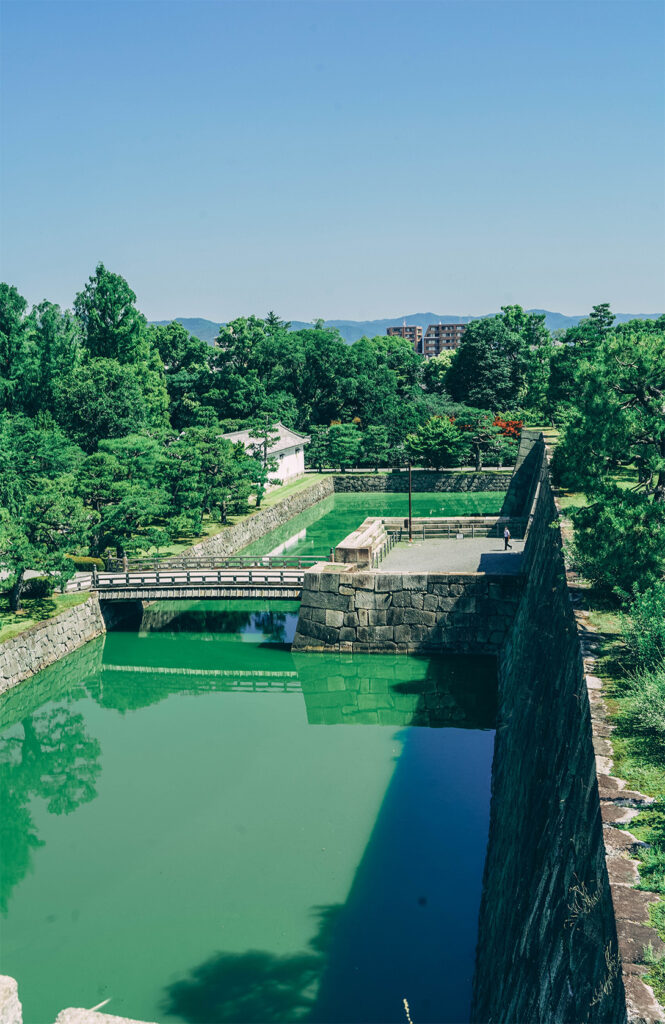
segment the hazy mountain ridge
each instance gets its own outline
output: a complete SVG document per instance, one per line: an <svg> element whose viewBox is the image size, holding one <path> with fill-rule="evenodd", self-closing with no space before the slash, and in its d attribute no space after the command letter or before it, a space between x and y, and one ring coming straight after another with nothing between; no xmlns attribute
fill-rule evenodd
<svg viewBox="0 0 665 1024"><path fill-rule="evenodd" d="M492 315L476 316L426 313L417 313L397 317L363 321L345 320L328 320L324 321L326 327L333 327L338 330L346 342L350 344L364 336L372 337L385 334L387 328L394 325L418 325L426 329L430 323L466 323ZM175 317L174 319L193 335L213 345L221 324L202 318ZM532 309L527 312L545 315L547 328L552 331L558 329L576 326L587 314L569 316L556 312L540 309ZM633 319L656 319L661 313L641 313L629 314L619 313L615 314L617 322L623 323ZM312 327L312 323L293 320L291 329L296 330ZM158 325L166 325L173 320L152 321Z"/></svg>

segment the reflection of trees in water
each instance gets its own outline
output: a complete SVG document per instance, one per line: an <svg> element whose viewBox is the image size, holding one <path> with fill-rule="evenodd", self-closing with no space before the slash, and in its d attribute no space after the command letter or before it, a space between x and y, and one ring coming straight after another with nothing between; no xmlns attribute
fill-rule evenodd
<svg viewBox="0 0 665 1024"><path fill-rule="evenodd" d="M72 713L65 705L59 705L23 718L20 724L21 734L13 733L0 740L0 803L2 810L0 833L3 867L0 879L0 909L6 913L10 893L30 868L32 849L43 844L38 838L29 809L29 802L32 797L44 798L49 814L68 814L97 796L95 785L101 769L99 762L100 744L86 734L83 715Z"/></svg>
<svg viewBox="0 0 665 1024"><path fill-rule="evenodd" d="M318 931L308 945L310 949L291 955L279 956L263 951L251 950L243 954L218 953L191 970L188 977L168 986L162 1010L168 1016L176 1016L191 1024L275 1024L307 1020L314 1007L319 984L326 963L325 956L341 906L316 907L315 913L318 920Z"/></svg>

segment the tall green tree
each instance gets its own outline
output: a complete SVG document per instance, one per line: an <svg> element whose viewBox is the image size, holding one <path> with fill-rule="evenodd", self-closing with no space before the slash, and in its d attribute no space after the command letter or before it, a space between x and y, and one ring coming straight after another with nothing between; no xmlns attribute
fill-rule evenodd
<svg viewBox="0 0 665 1024"><path fill-rule="evenodd" d="M361 447L361 457L363 464L372 466L377 473L379 466L386 464L390 454L390 446L387 428L381 425L367 426L362 434Z"/></svg>
<svg viewBox="0 0 665 1024"><path fill-rule="evenodd" d="M468 325L447 376L447 387L454 401L485 409L509 408L519 405L526 393L529 351L527 342L515 327L514 318L508 318L508 323L498 316L472 322Z"/></svg>
<svg viewBox="0 0 665 1024"><path fill-rule="evenodd" d="M115 359L122 363L139 363L146 355L146 320L136 307L136 296L124 278L107 270L103 263L99 263L83 290L77 294L74 303L74 311L81 325L84 345L92 358Z"/></svg>
<svg viewBox="0 0 665 1024"><path fill-rule="evenodd" d="M55 412L56 404L55 391L57 382L75 370L80 364L82 356L81 333L79 323L70 311L63 312L58 305L45 301L32 308L30 319L34 349L34 383L29 403L24 403L27 411L34 415L38 410Z"/></svg>
<svg viewBox="0 0 665 1024"><path fill-rule="evenodd" d="M338 423L331 425L328 431L328 457L332 466L336 466L343 472L357 463L361 445L361 436L356 425L352 423Z"/></svg>
<svg viewBox="0 0 665 1024"><path fill-rule="evenodd" d="M88 361L60 381L55 382L54 391L58 421L75 441L87 452L94 452L99 441L106 438L121 437L139 429L147 420L146 402L138 376L133 367L122 365L114 359L96 358Z"/></svg>
<svg viewBox="0 0 665 1024"><path fill-rule="evenodd" d="M35 354L31 320L27 315L27 302L14 286L0 282L0 411L5 410L13 411L22 409L22 402L36 382Z"/></svg>
<svg viewBox="0 0 665 1024"><path fill-rule="evenodd" d="M459 465L468 458L469 445L460 429L446 416L437 416L430 419L406 437L405 448L409 460L417 465L437 469Z"/></svg>
<svg viewBox="0 0 665 1024"><path fill-rule="evenodd" d="M62 585L74 572L71 561L64 557L68 552L87 542L94 520L74 492L74 481L68 474L50 480L35 480L31 492L20 509L12 513L7 508L0 508L0 570L5 571L10 597L10 606L13 611L19 610L27 570L34 570L53 575L55 583Z"/></svg>
<svg viewBox="0 0 665 1024"><path fill-rule="evenodd" d="M554 459L554 468L562 482L593 494L599 493L612 484L612 478L619 472L630 473L631 466L637 467L639 488L656 503L665 503L665 334L648 331L636 333L608 333L598 345L589 350L589 357L581 361L576 378L579 390L576 410L566 427Z"/></svg>

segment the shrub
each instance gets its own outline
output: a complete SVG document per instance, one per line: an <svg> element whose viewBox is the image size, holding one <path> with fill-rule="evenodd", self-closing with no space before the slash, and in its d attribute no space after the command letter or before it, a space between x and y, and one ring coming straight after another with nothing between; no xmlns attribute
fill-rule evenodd
<svg viewBox="0 0 665 1024"><path fill-rule="evenodd" d="M622 727L622 732L642 737L657 758L665 758L665 664L655 669L638 671L628 679L626 696L621 703L619 717Z"/></svg>
<svg viewBox="0 0 665 1024"><path fill-rule="evenodd" d="M55 586L55 582L53 578L49 576L41 576L37 577L33 577L25 581L21 595L22 599L42 599L50 597L53 593Z"/></svg>
<svg viewBox="0 0 665 1024"><path fill-rule="evenodd" d="M636 592L627 614L621 616L623 638L633 663L638 668L654 668L665 661L665 580L660 580L641 594Z"/></svg>
<svg viewBox="0 0 665 1024"><path fill-rule="evenodd" d="M94 567L103 570L104 568L104 562L101 558L88 556L84 556L66 555L65 557L73 563L74 567L77 571L90 571Z"/></svg>

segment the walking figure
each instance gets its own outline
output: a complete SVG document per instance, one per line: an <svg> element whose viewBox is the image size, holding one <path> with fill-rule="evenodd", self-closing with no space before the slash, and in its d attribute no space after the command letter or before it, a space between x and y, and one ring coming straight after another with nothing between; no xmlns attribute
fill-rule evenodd
<svg viewBox="0 0 665 1024"><path fill-rule="evenodd" d="M512 550L512 546L510 543L511 535L508 527L506 526L503 533L504 539L504 551L508 549Z"/></svg>

